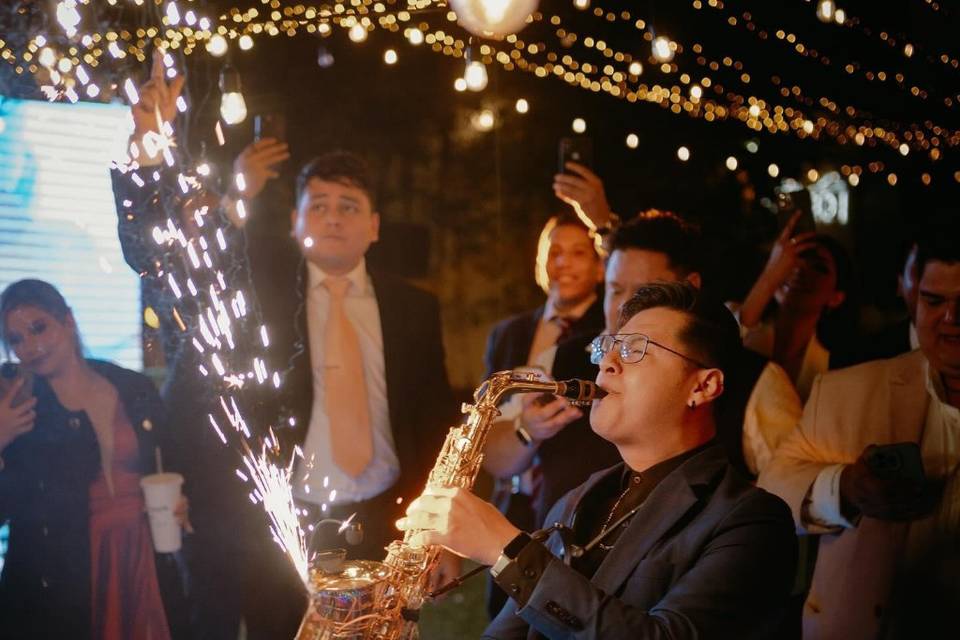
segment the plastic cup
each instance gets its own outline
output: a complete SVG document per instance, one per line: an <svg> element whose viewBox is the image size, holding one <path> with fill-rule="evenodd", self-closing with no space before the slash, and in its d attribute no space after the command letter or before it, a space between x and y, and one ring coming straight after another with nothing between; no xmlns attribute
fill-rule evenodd
<svg viewBox="0 0 960 640"><path fill-rule="evenodd" d="M181 528L174 515L174 511L181 497L181 487L184 480L181 474L174 473L160 473L142 476L140 483L144 493L147 512L155 551L159 553L171 553L179 550L182 545L182 535Z"/></svg>

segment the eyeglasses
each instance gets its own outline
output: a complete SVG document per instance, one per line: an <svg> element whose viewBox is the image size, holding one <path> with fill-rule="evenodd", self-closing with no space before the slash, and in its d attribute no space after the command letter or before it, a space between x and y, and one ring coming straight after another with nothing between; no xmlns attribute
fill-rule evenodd
<svg viewBox="0 0 960 640"><path fill-rule="evenodd" d="M704 369L714 368L708 365L687 356L671 348L652 340L644 334L635 333L635 334L600 335L591 342L590 349L590 359L592 364L599 365L605 355L619 343L619 355L621 362L627 364L638 363L644 358L648 345L652 344L678 356Z"/></svg>

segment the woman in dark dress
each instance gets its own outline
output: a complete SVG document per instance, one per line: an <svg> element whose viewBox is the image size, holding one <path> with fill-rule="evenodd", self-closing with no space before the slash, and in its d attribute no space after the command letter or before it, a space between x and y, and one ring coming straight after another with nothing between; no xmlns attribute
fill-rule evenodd
<svg viewBox="0 0 960 640"><path fill-rule="evenodd" d="M0 521L9 520L9 547L0 581L0 638L89 638L93 640L170 640L172 620L183 616L184 607L175 597L182 594L176 575L167 576L173 563L169 557L155 556L139 482L141 475L155 472L155 450L160 449L168 466L173 462L166 437L165 414L157 391L145 376L106 362L83 359L75 320L62 295L50 284L37 280L22 280L10 285L0 297L0 329L6 348L17 356L23 374L0 400ZM18 402L19 390L32 377L32 396ZM186 503L182 500L177 513L185 523Z"/></svg>

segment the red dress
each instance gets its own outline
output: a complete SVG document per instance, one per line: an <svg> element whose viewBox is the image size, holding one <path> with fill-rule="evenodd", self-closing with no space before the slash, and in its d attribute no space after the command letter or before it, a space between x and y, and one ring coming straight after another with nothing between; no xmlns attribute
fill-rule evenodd
<svg viewBox="0 0 960 640"><path fill-rule="evenodd" d="M96 640L171 640L158 584L152 542L146 515L138 468L139 456L137 437L122 407L118 405L113 427L113 458L110 471L114 489L112 496L103 470L90 489L90 523L92 590L92 637Z"/></svg>

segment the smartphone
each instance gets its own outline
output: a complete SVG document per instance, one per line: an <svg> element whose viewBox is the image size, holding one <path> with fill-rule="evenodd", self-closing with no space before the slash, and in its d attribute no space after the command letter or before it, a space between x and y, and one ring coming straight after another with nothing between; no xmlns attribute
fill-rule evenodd
<svg viewBox="0 0 960 640"><path fill-rule="evenodd" d="M565 164L570 161L576 162L589 168L593 168L593 143L591 138L585 136L567 137L561 139L559 143L559 173L570 173Z"/></svg>
<svg viewBox="0 0 960 640"><path fill-rule="evenodd" d="M881 479L890 480L902 479L918 484L925 483L925 475L919 445L913 442L904 442L886 445L872 445L865 454L865 460L872 473Z"/></svg>
<svg viewBox="0 0 960 640"><path fill-rule="evenodd" d="M798 211L802 212L795 226L793 235L816 231L816 223L812 211L810 193L805 187L798 190L777 190L777 205L779 228L784 228L792 217Z"/></svg>
<svg viewBox="0 0 960 640"><path fill-rule="evenodd" d="M286 121L284 115L277 113L266 113L254 115L254 141L258 141L264 138L272 138L280 142L286 142Z"/></svg>
<svg viewBox="0 0 960 640"><path fill-rule="evenodd" d="M15 407L27 401L33 394L33 375L26 371L16 363L10 362L5 362L0 367L0 396L5 395L13 384L19 379L24 379L24 382L15 395L11 403L11 407Z"/></svg>

